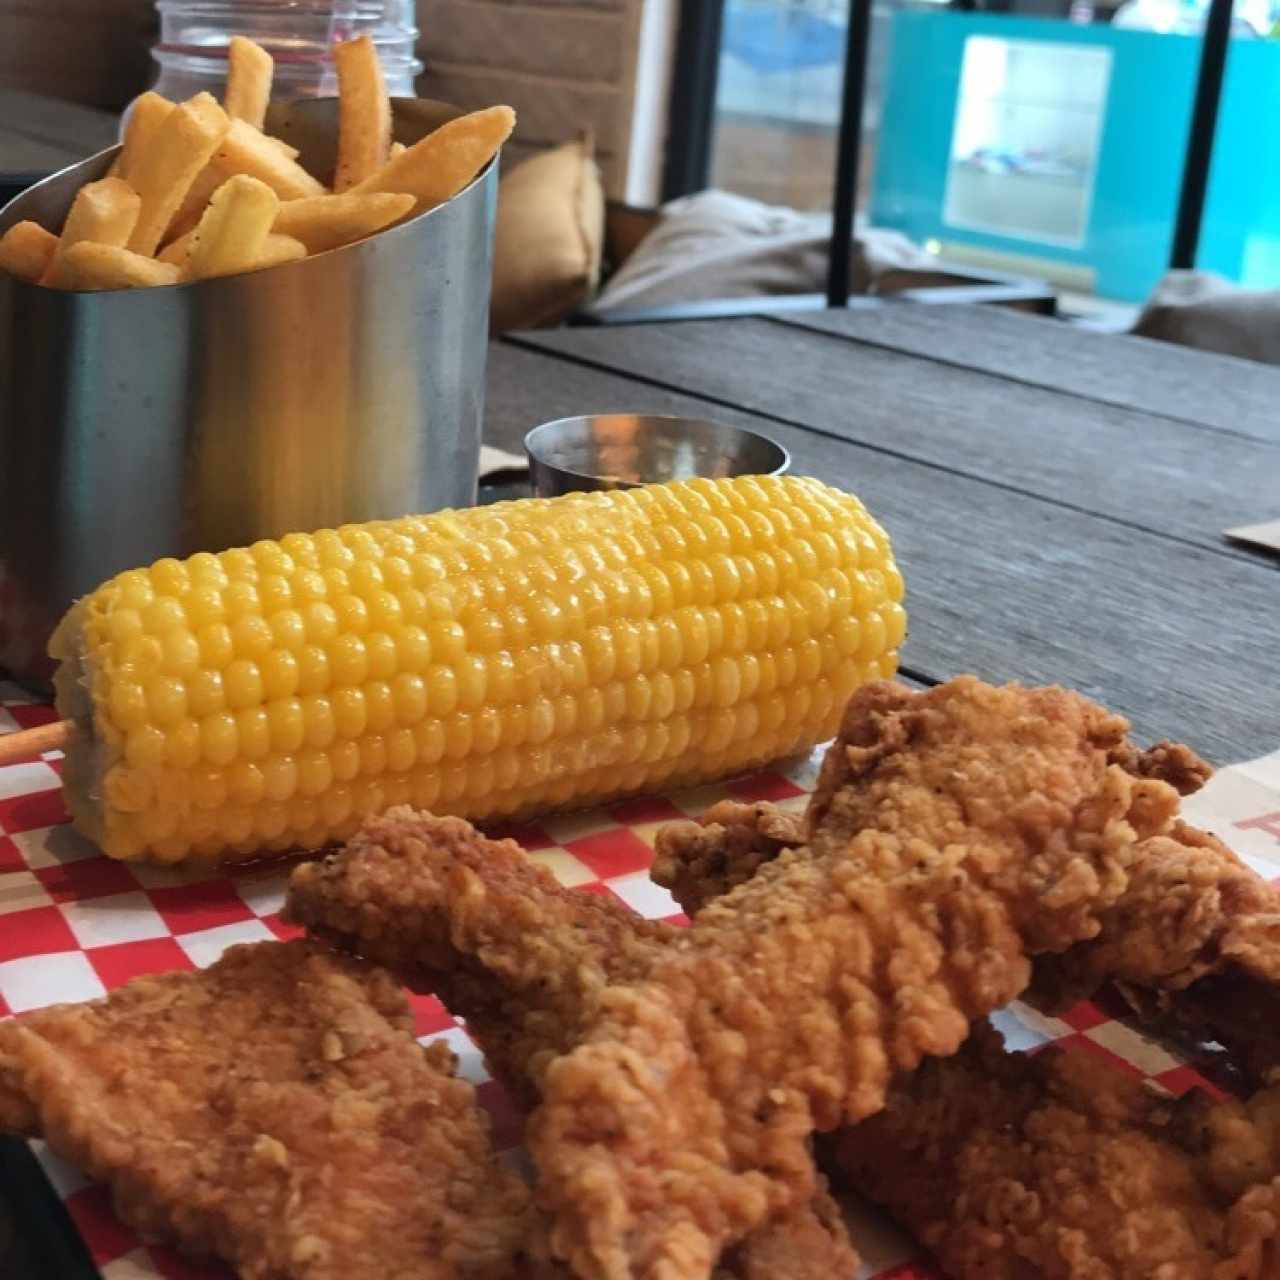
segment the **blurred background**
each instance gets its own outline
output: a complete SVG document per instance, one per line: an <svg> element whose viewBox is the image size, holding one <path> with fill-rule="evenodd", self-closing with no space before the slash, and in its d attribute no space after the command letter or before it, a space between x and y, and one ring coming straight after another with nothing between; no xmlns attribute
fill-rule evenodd
<svg viewBox="0 0 1280 1280"><path fill-rule="evenodd" d="M854 228L864 252L853 272L855 291L870 286L887 265L928 266L963 279L1043 281L1064 313L1132 318L1169 268L1209 0L873 0L869 0ZM394 3L343 0L328 7L374 22L392 12L410 41L401 63L422 93L470 107L508 100L519 112L519 129L503 160L506 168L573 139L589 138L611 210L689 212L679 201L709 190L734 198L698 213L725 219L722 236L780 234L820 233L834 206L850 0L434 0ZM1280 156L1272 106L1280 79L1279 0L1236 0L1198 240L1192 265L1239 286L1280 287ZM0 0L0 84L4 89L116 112L157 77L165 46L160 21L185 10L271 9L271 1L195 5L147 0L63 0L55 6ZM822 285L810 269L755 280L766 293L801 293ZM693 296L742 293L738 282L700 280ZM39 123L9 110L4 127L39 137Z"/></svg>

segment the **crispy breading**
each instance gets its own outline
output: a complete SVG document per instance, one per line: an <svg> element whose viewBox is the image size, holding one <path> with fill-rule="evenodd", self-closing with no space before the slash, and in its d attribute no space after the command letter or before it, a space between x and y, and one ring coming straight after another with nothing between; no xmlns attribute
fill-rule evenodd
<svg viewBox="0 0 1280 1280"><path fill-rule="evenodd" d="M1280 1064L1280 890L1257 875L1217 838L1179 821L1168 834L1143 843L1128 889L1104 914L1102 931L1096 939L1039 964L1029 998L1045 1009L1057 1009L1093 993L1107 981L1116 982L1139 1014L1223 1045L1254 1084L1266 1080Z"/></svg>
<svg viewBox="0 0 1280 1280"><path fill-rule="evenodd" d="M1274 1275L1279 1243L1274 1208L1280 1187L1280 1089L1266 1091L1247 1102L1211 1102L1199 1093L1174 1101L1084 1049L1048 1049L1037 1055L1005 1053L1000 1035L982 1022L953 1058L928 1062L893 1086L883 1112L837 1135L833 1157L853 1188L885 1207L929 1249L954 1280L1183 1280L1261 1280Z"/></svg>
<svg viewBox="0 0 1280 1280"><path fill-rule="evenodd" d="M774 860L783 849L797 847L805 842L806 824L803 816L786 812L767 802L747 803L728 800L714 805L697 821L677 821L666 824L657 831L651 879L669 890L684 911L692 916L701 906L751 878L761 865Z"/></svg>
<svg viewBox="0 0 1280 1280"><path fill-rule="evenodd" d="M340 856L301 866L294 872L286 914L308 925L312 933L391 967L413 986L438 994L480 1044L495 1075L527 1108L537 1105L546 1066L578 1041L596 1013L599 999L611 986L639 979L683 932L665 924L641 919L616 899L567 890L513 842L488 840L460 818L433 818L400 809L368 823ZM857 1262L838 1211L821 1186L814 1198L762 1225L719 1263L720 1274L747 1280L844 1280L853 1276Z"/></svg>
<svg viewBox="0 0 1280 1280"><path fill-rule="evenodd" d="M867 686L852 698L839 741L825 763L804 849L785 852L704 912L634 973L604 977L585 1025L538 1072L542 1098L527 1131L539 1176L538 1200L552 1213L551 1245L582 1277L672 1279L707 1275L722 1251L763 1223L811 1200L816 1186L809 1135L875 1113L893 1076L959 1047L972 1021L1019 994L1029 980L1031 956L1094 936L1101 912L1123 892L1135 843L1167 830L1177 806L1177 792L1161 780L1135 778L1110 759L1124 745L1125 721L1061 689L995 689L965 677L922 695L888 683ZM557 928L542 901L518 916L519 894L494 893L484 861L434 877L431 909L409 922L422 883L407 875L397 896L389 859L387 899L370 915L366 881L343 883L370 847L358 844L321 867L296 872L289 907L295 917L391 964L380 942L391 931L395 952L412 958L418 929L427 966L450 962L434 948L441 934L469 961L535 988L555 962Z"/></svg>
<svg viewBox="0 0 1280 1280"><path fill-rule="evenodd" d="M1227 1280L1261 1280L1280 1267L1280 1086L1262 1090L1247 1101L1212 1102L1199 1091L1175 1102L1086 1051L1048 1049L1039 1056L1005 1053L999 1034L981 1020L959 1052L898 1077L882 1113L838 1132L829 1145L847 1184L887 1209L929 1247L956 1280ZM1279 895L1212 837L1176 822L1167 834L1138 843L1126 892L1105 912L1099 937L1035 962L1040 988L1068 1001L1117 976L1154 985L1124 988L1135 1000L1158 1001L1192 1030L1209 1031L1251 1057L1255 1073L1276 1065L1278 995L1270 951ZM766 832L779 830L763 807L721 805L697 823L673 823L657 832L654 873L692 916L781 851ZM1208 775L1190 750L1165 743L1145 753L1127 743L1109 758L1139 777L1161 777L1185 794Z"/></svg>
<svg viewBox="0 0 1280 1280"><path fill-rule="evenodd" d="M452 1055L442 1046L418 1046L403 989L386 973L302 941L234 946L208 970L137 978L103 1000L49 1008L0 1025L0 1076L29 1102L33 1116L15 1116L23 1129L38 1128L53 1149L111 1186L117 1213L146 1239L168 1241L193 1254L222 1257L249 1280L477 1280L510 1276L529 1225L529 1198L523 1182L493 1161L487 1123L470 1084L454 1077Z"/></svg>

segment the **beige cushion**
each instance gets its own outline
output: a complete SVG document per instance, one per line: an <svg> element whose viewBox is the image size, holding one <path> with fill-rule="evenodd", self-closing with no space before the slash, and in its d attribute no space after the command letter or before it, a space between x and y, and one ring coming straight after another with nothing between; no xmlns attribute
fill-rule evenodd
<svg viewBox="0 0 1280 1280"><path fill-rule="evenodd" d="M1222 354L1233 355L1260 362L1280 364L1280 290L1250 290L1233 284L1223 277L1212 272L1177 270L1167 273L1148 300L1133 329L1134 334Z"/></svg>
<svg viewBox="0 0 1280 1280"><path fill-rule="evenodd" d="M491 307L492 332L556 324L593 295L599 276L604 220L604 197L590 139L585 137L528 159L503 176L499 185Z"/></svg>
<svg viewBox="0 0 1280 1280"><path fill-rule="evenodd" d="M805 213L714 189L670 202L662 208L662 218L607 283L590 310L599 315L706 300L823 292L826 286L831 230L831 214ZM893 268L937 266L937 261L897 232L860 227L851 246L850 285L854 293L868 293L879 275Z"/></svg>

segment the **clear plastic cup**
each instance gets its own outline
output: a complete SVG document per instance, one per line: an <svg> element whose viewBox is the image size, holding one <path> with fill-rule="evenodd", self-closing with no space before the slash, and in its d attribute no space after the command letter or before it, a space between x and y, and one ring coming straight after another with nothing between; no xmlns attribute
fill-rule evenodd
<svg viewBox="0 0 1280 1280"><path fill-rule="evenodd" d="M423 67L414 55L417 32L413 0L156 0L161 35L151 54L160 67L153 90L177 102L205 89L220 98L225 84L227 44L233 35L248 36L263 46L275 59L272 99L334 96L337 84L330 51L332 44L368 32L376 43L390 95L407 97L414 95L414 78Z"/></svg>

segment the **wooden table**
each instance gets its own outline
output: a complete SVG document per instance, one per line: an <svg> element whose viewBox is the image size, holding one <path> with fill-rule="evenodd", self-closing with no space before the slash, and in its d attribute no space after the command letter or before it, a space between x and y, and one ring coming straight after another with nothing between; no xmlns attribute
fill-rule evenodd
<svg viewBox="0 0 1280 1280"><path fill-rule="evenodd" d="M1084 691L1131 717L1141 738L1183 738L1220 763L1280 749L1280 560L1227 542L1227 527L1280 517L1280 369L1130 337L1095 334L1000 308L890 304L877 308L760 318L549 331L511 336L490 348L487 413L489 443L518 450L524 431L546 419L592 411L645 411L710 416L762 430L790 449L795 469L855 491L888 528L906 577L910 623L903 671L928 683L970 670L987 679L1063 683Z"/></svg>

